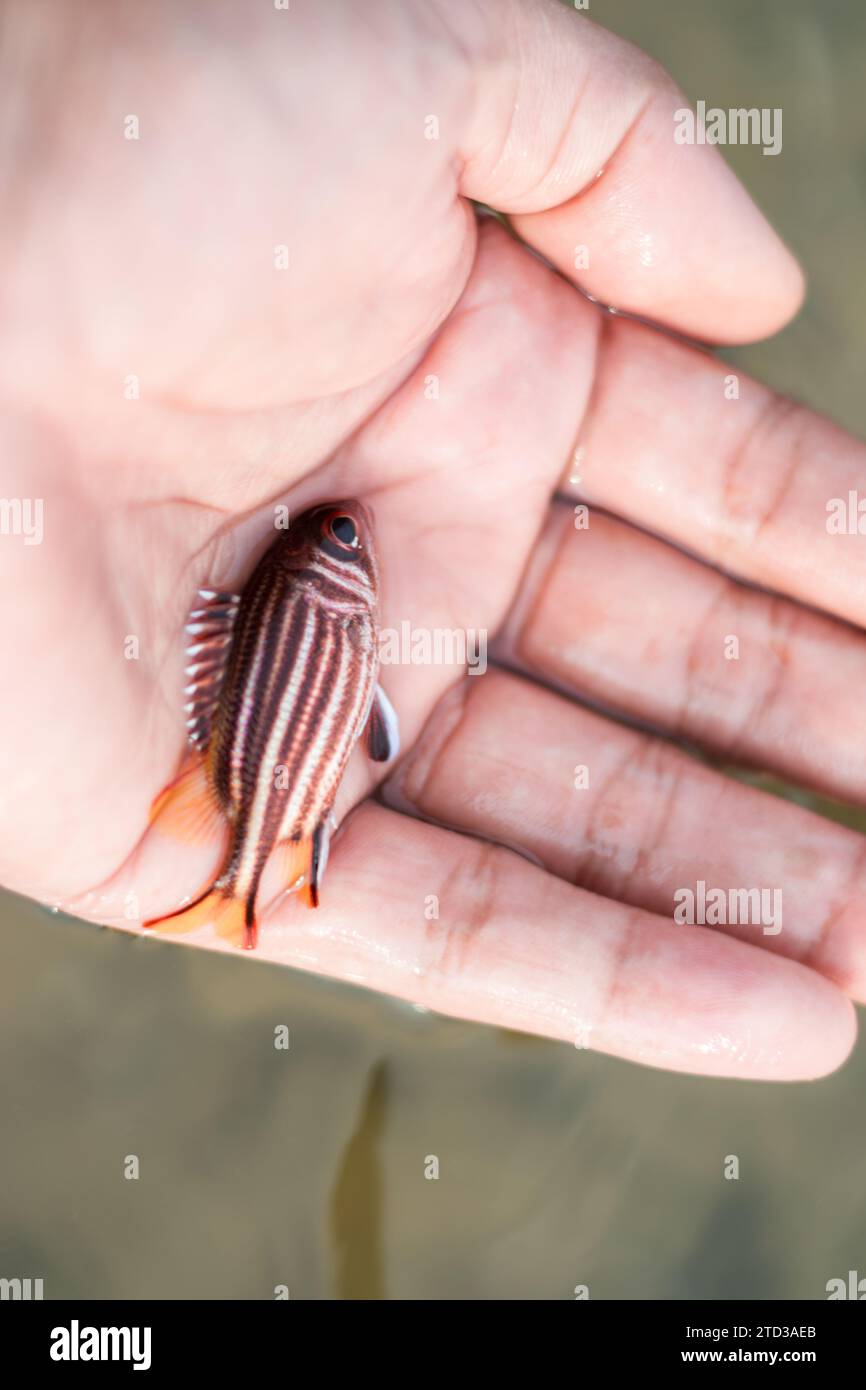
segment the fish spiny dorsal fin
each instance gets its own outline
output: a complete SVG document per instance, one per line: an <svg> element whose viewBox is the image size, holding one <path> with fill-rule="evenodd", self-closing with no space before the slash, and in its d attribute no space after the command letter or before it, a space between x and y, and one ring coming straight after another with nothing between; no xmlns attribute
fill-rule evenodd
<svg viewBox="0 0 866 1390"><path fill-rule="evenodd" d="M239 594L209 589L199 589L186 626L186 678L184 710L187 716L187 738L192 747L203 752L209 745L214 714L219 700L234 624L240 601Z"/></svg>

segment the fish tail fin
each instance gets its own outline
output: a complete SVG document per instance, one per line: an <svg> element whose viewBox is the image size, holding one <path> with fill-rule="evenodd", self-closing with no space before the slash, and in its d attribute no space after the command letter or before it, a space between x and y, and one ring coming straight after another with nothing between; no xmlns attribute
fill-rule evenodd
<svg viewBox="0 0 866 1390"><path fill-rule="evenodd" d="M256 945L257 933L253 903L236 897L230 889L212 886L190 904L175 911L143 922L143 926L178 933L184 933L212 923L220 936L251 949Z"/></svg>
<svg viewBox="0 0 866 1390"><path fill-rule="evenodd" d="M256 948L258 940L258 923L255 912L255 891L247 897L246 902L242 904L243 912L243 945L245 949L252 950Z"/></svg>

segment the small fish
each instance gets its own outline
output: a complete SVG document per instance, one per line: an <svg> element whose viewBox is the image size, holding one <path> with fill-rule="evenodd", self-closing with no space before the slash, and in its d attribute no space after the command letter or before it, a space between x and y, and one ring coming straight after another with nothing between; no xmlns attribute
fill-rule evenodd
<svg viewBox="0 0 866 1390"><path fill-rule="evenodd" d="M187 626L187 729L190 751L180 773L155 801L150 816L162 831L195 841L209 840L221 823L229 827L229 847L219 876L191 905L145 923L183 932L210 922L250 950L257 945L256 897L266 862L277 845L284 850L287 888L302 882L307 903L315 908L327 860L333 804L353 747L365 730L369 757L385 762L399 750L398 718L378 683L378 575L370 514L357 500L310 508L281 533L261 558L241 594L200 589Z"/></svg>

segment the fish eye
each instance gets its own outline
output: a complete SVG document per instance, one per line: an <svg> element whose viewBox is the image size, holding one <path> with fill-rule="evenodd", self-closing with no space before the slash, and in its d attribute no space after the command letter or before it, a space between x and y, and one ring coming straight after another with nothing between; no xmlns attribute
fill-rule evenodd
<svg viewBox="0 0 866 1390"><path fill-rule="evenodd" d="M351 550L357 548L359 544L359 538L356 526L352 518L345 514L337 514L331 518L328 524L328 532L333 540L344 549Z"/></svg>

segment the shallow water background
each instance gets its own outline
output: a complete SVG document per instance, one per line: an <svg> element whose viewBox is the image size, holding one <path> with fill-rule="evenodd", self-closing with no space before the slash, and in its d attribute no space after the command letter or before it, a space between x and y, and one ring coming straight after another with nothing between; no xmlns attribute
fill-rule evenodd
<svg viewBox="0 0 866 1390"><path fill-rule="evenodd" d="M560 1045L432 1017L367 993L272 966L191 951L79 924L9 896L0 901L0 1276L44 1278L46 1297L268 1298L284 1283L293 1298L571 1298L576 1284L588 1284L593 1298L823 1298L827 1279L866 1268L866 1206L862 1178L866 1131L866 1037L845 1069L825 1082L789 1086L708 1081L658 1073ZM772 342L728 355L866 437L866 394L862 382L866 286L862 260L866 219L866 129L862 101L866 5L847 0L594 0L591 16L643 45L668 66L692 99L712 105L783 107L783 153L731 148L727 157L807 266L811 297L798 323ZM122 1177L126 1154L141 1158L140 1181ZM274 1027L290 1028L290 1051L273 1050ZM740 1156L740 1181L722 1177L727 1154ZM440 1159L439 1181L423 1176L427 1155Z"/></svg>

